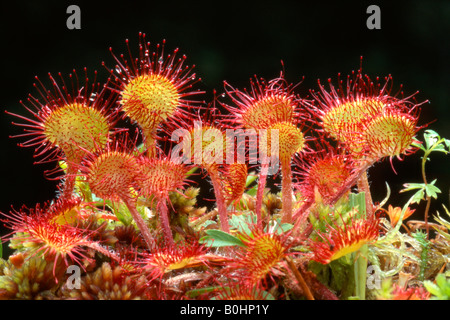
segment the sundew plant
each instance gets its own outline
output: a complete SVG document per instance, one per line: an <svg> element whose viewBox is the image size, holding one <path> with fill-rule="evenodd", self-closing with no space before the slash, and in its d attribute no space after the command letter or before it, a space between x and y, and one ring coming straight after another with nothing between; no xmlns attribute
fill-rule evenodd
<svg viewBox="0 0 450 320"><path fill-rule="evenodd" d="M430 204L442 193L426 170L435 152L449 153L450 142L421 121L420 112L427 101L416 101L417 94L405 96L400 89L393 88L391 76L380 78L364 74L361 68L344 78L338 77L309 90L308 96L302 96L296 91L303 84L289 83L282 71L274 80L253 76L245 89L237 87L227 78L221 91L208 93L199 89L201 80L178 49L167 53L164 42L153 46L141 32L136 45L126 40L126 54L118 54L111 49L112 64L102 63L108 79L105 83L97 82L97 72L84 71L42 79L36 77L35 92L22 102L23 112L6 113L23 132L11 137L21 146L34 149L35 164L52 163L55 167L44 175L59 182L53 200L1 213L1 220L9 232L1 238L3 247L9 246L12 254L0 258L0 299L159 300L163 299L212 300L232 299L239 300L408 300L450 299L450 215L444 206L441 212L432 212ZM389 181L385 181L386 195L380 202L372 199L368 169L384 161L392 165L415 153L420 155L422 181L404 180L403 191L411 197L401 206L393 205ZM199 200L212 197L211 206L201 206ZM414 213L419 213L423 220L407 220ZM199 179L208 181L209 187L198 187Z"/></svg>

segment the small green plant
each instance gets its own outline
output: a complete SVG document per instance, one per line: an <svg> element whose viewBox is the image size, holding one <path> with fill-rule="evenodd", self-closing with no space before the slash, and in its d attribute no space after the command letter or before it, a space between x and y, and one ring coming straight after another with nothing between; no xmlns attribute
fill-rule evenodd
<svg viewBox="0 0 450 320"><path fill-rule="evenodd" d="M430 299L437 300L450 300L450 278L447 277L443 274L439 274L436 278L435 283L431 281L427 280L424 283L426 289L430 292L432 296Z"/></svg>
<svg viewBox="0 0 450 320"><path fill-rule="evenodd" d="M426 226L427 238L429 235L429 230L428 219L431 202L431 198L437 199L438 195L442 191L437 187L435 186L437 179L430 182L428 181L426 173L426 163L431 160L429 157L432 152L442 152L446 154L449 152L450 144L450 140L440 137L438 133L432 130L428 129L423 133L425 143L414 142L413 145L423 151L424 155L422 156L421 169L423 183L406 183L404 188L401 192L417 190L411 199L410 204L418 203L425 199L426 203L426 207L424 215L424 218Z"/></svg>

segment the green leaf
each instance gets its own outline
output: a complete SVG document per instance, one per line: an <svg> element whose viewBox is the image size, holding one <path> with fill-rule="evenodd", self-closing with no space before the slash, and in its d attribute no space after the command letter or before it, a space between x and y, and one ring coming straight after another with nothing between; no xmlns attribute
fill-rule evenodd
<svg viewBox="0 0 450 320"><path fill-rule="evenodd" d="M450 140L449 139L445 139L444 137L443 141L447 148L450 149Z"/></svg>
<svg viewBox="0 0 450 320"><path fill-rule="evenodd" d="M229 221L230 226L238 230L239 232L244 233L250 235L251 231L249 227L250 224L254 224L257 222L256 219L256 215L251 214L249 215L233 215Z"/></svg>
<svg viewBox="0 0 450 320"><path fill-rule="evenodd" d="M191 298L195 298L200 295L202 294L211 292L222 289L222 287L218 286L211 286L213 287L208 287L196 289L190 290L185 293L187 297Z"/></svg>
<svg viewBox="0 0 450 320"><path fill-rule="evenodd" d="M245 246L243 242L239 239L227 233L220 230L210 229L212 230L206 230L207 236L205 236L200 239L200 243L204 243L212 247L235 246L235 245L240 246Z"/></svg>
<svg viewBox="0 0 450 320"><path fill-rule="evenodd" d="M436 296L440 295L440 290L438 286L432 282L428 280L426 280L425 282L424 280L424 285L428 292L430 292L432 295Z"/></svg>
<svg viewBox="0 0 450 320"><path fill-rule="evenodd" d="M418 141L414 141L411 145L418 148L423 151L426 152L426 150L422 143Z"/></svg>
<svg viewBox="0 0 450 320"><path fill-rule="evenodd" d="M387 182L385 182L386 184L387 190L387 194L385 198L380 202L379 207L383 207L388 200L390 196L391 192L390 188Z"/></svg>
<svg viewBox="0 0 450 320"><path fill-rule="evenodd" d="M450 279L447 279L445 275L441 273L437 275L435 279L436 283L434 283L428 280L425 280L424 283L425 288L432 294L431 300L450 300Z"/></svg>
<svg viewBox="0 0 450 320"><path fill-rule="evenodd" d="M187 178L188 177L195 173L198 169L198 167L196 166L194 167L186 173Z"/></svg>
<svg viewBox="0 0 450 320"><path fill-rule="evenodd" d="M435 146L432 151L437 151L442 152L446 154L449 152L444 148L445 147L441 144L440 144L436 146Z"/></svg>
<svg viewBox="0 0 450 320"><path fill-rule="evenodd" d="M120 202L117 202L109 200L104 200L104 202L111 210L114 214L119 220L121 222L126 226L131 224L133 220L131 215L126 205Z"/></svg>
<svg viewBox="0 0 450 320"><path fill-rule="evenodd" d="M425 191L427 195L427 196L432 197L436 199L437 199L437 193L441 193L441 190L435 186L434 187L434 183L435 185L437 178L430 183L425 186Z"/></svg>
<svg viewBox="0 0 450 320"><path fill-rule="evenodd" d="M265 229L265 232L269 232L269 230L273 230L272 232L276 233L277 234L281 234L286 232L290 230L294 227L294 225L289 223L281 223L281 219L277 219L272 223L268 224Z"/></svg>
<svg viewBox="0 0 450 320"><path fill-rule="evenodd" d="M247 177L246 181L246 185L244 186L249 187L258 177L258 175L253 171L254 172L250 172Z"/></svg>
<svg viewBox="0 0 450 320"><path fill-rule="evenodd" d="M441 139L438 133L433 130L427 129L429 130L425 130L424 134L424 138L426 145L426 149L428 150Z"/></svg>
<svg viewBox="0 0 450 320"><path fill-rule="evenodd" d="M294 227L294 225L289 223L285 223L281 224L281 231L284 233L290 230Z"/></svg>
<svg viewBox="0 0 450 320"><path fill-rule="evenodd" d="M413 202L411 203L418 203L422 200L424 199L425 192L428 197L437 198L437 194L442 192L439 188L434 185L436 183L437 179L434 180L428 184L422 183L408 183L404 184L405 188L400 191L401 193L413 190L415 190L419 189L414 196Z"/></svg>
<svg viewBox="0 0 450 320"><path fill-rule="evenodd" d="M259 185L256 185L254 186L246 192L249 195L254 197L255 195L256 197L258 186Z"/></svg>
<svg viewBox="0 0 450 320"><path fill-rule="evenodd" d="M423 183L405 183L404 185L404 189L403 189L400 191L401 193L417 189L425 189L425 184Z"/></svg>
<svg viewBox="0 0 450 320"><path fill-rule="evenodd" d="M440 137L438 133L432 130L426 130L424 134L424 137L426 145L426 150L423 151L427 154L428 154L434 151L442 152L447 154L450 146L450 140L443 138Z"/></svg>
<svg viewBox="0 0 450 320"><path fill-rule="evenodd" d="M3 251L2 250L3 244L0 240L0 258L3 258Z"/></svg>
<svg viewBox="0 0 450 320"><path fill-rule="evenodd" d="M415 190L419 189L412 197L409 204L420 203L420 201L424 200L425 192L427 185L423 183L407 183L405 184L404 185L404 189L401 190L400 193L406 192L408 191Z"/></svg>
<svg viewBox="0 0 450 320"><path fill-rule="evenodd" d="M349 201L351 208L357 208L358 212L358 217L363 218L366 216L366 210L365 193L361 192L357 194L351 193L349 196Z"/></svg>
<svg viewBox="0 0 450 320"><path fill-rule="evenodd" d="M420 190L418 190L414 195L412 199L411 204L418 203L416 204L420 203L420 201L424 200L424 190L422 189Z"/></svg>

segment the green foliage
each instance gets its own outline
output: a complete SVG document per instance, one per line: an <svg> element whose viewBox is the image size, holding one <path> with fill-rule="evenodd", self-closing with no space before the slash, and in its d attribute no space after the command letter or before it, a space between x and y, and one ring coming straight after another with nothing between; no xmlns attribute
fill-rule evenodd
<svg viewBox="0 0 450 320"><path fill-rule="evenodd" d="M287 232L293 228L294 226L293 224L285 223L281 223L281 219L278 219L274 221L273 222L272 232L279 234ZM270 226L269 224L268 228Z"/></svg>
<svg viewBox="0 0 450 320"><path fill-rule="evenodd" d="M413 234L414 239L418 242L422 250L421 249L420 258L420 265L419 280L423 281L424 279L425 271L429 260L428 255L430 246L430 242L427 239L427 234L423 232L419 231L418 231L414 233Z"/></svg>
<svg viewBox="0 0 450 320"><path fill-rule="evenodd" d="M186 292L186 297L191 298L189 299L194 299L203 294L204 294L216 291L216 290L220 290L222 288L219 286L212 286L210 287L206 287L197 289L193 289Z"/></svg>
<svg viewBox="0 0 450 320"><path fill-rule="evenodd" d="M255 224L256 224L257 220L256 215L252 214L243 214L241 215L233 215L230 219L229 221L230 227L240 232L241 233L250 235L251 233L250 225Z"/></svg>
<svg viewBox="0 0 450 320"><path fill-rule="evenodd" d="M426 162L430 160L429 155L433 152L442 152L446 154L449 152L450 144L450 140L440 137L438 133L432 130L425 130L424 135L423 133L425 143L421 143L418 141L413 143L413 145L425 153L422 158L422 169L423 183L407 183L403 186L405 187L401 192L405 192L413 190L417 190L412 199L411 204L418 203L426 198L432 198L437 199L437 194L442 192L439 188L435 186L436 179L429 183L427 181L425 170L425 166Z"/></svg>
<svg viewBox="0 0 450 320"><path fill-rule="evenodd" d="M120 202L116 202L108 200L103 201L111 210L119 220L122 223L126 226L131 224L133 220L128 208L127 207L124 203Z"/></svg>
<svg viewBox="0 0 450 320"><path fill-rule="evenodd" d="M197 197L200 192L200 188L195 188L191 186L184 190L179 190L176 192L170 192L169 197L172 207L179 214L188 214L195 209L195 205L197 204Z"/></svg>
<svg viewBox="0 0 450 320"><path fill-rule="evenodd" d="M435 300L450 300L450 279L445 276L445 275L441 273L436 277L435 282L437 283L433 283L433 282L428 280L424 281L424 285L428 292L430 292L432 296L430 299Z"/></svg>
<svg viewBox="0 0 450 320"><path fill-rule="evenodd" d="M349 204L352 209L354 209L356 218L365 218L366 216L366 210L365 193L361 192L357 194L351 193L349 196Z"/></svg>
<svg viewBox="0 0 450 320"><path fill-rule="evenodd" d="M444 219L437 213L437 215L435 218L435 219L439 224L443 226L448 230L450 230L450 222ZM439 228L435 228L436 231L448 241L450 241L450 235L449 233L444 231ZM450 216L450 214L447 208L444 205L444 208L448 216Z"/></svg>
<svg viewBox="0 0 450 320"><path fill-rule="evenodd" d="M234 229L243 234L251 235L252 231L251 226L255 226L257 222L257 218L255 214L251 213L248 214L234 215L230 218L229 223L231 228ZM279 234L287 232L293 228L293 224L285 223L281 223L281 219L277 218L269 222L264 231L270 233L274 233Z"/></svg>
<svg viewBox="0 0 450 320"><path fill-rule="evenodd" d="M348 219L351 214L355 213L355 209L351 206L349 201L344 196L332 206L322 203L317 203L315 209L314 213L309 215L310 221L314 229L324 233L329 227L329 225L346 223Z"/></svg>
<svg viewBox="0 0 450 320"><path fill-rule="evenodd" d="M407 192L413 190L417 190L413 197L411 204L418 203L423 200L425 200L425 196L427 197L431 197L435 199L437 199L437 194L442 192L441 191L441 190L435 186L435 184L437 180L436 179L429 183L406 183L405 182L404 187L406 187L399 192Z"/></svg>
<svg viewBox="0 0 450 320"><path fill-rule="evenodd" d="M348 299L354 294L355 288L355 280L353 263L349 257L347 256L333 261L326 265L314 261L310 261L308 268L311 271L316 275L318 280L334 291L337 292L340 299Z"/></svg>
<svg viewBox="0 0 450 320"><path fill-rule="evenodd" d="M201 238L200 242L212 247L236 246L244 246L244 244L241 240L234 236L228 233L224 232L220 230L212 229L204 231L207 235Z"/></svg>
<svg viewBox="0 0 450 320"><path fill-rule="evenodd" d="M376 291L377 298L380 299L387 300L391 300L392 298L393 285L392 278L385 278L381 283L381 288Z"/></svg>
<svg viewBox="0 0 450 320"><path fill-rule="evenodd" d="M425 145L419 142L413 143L413 146L417 147L425 153L425 159L428 160L427 158L430 153L435 151L440 152L447 154L450 148L450 139L441 138L437 132L433 130L427 129L423 133Z"/></svg>
<svg viewBox="0 0 450 320"><path fill-rule="evenodd" d="M248 187L254 182L257 180L258 176L255 171L253 171L249 173L246 180L246 185L244 186Z"/></svg>

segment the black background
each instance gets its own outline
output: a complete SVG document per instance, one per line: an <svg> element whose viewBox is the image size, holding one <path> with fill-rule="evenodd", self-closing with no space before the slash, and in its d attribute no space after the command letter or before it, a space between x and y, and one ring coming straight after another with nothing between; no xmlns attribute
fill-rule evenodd
<svg viewBox="0 0 450 320"><path fill-rule="evenodd" d="M279 75L283 59L287 80L294 83L306 78L298 88L299 93L306 95L309 89L317 89L317 80L336 79L338 72L346 75L360 67L360 56L363 56L363 71L372 77L392 75L394 80L394 92L403 83L405 95L420 91L416 97L418 101L431 100L422 108L421 125L436 120L430 127L450 139L449 115L450 101L450 1L444 1L221 1L148 1L143 2L113 1L49 1L9 2L2 4L0 20L1 66L0 109L28 115L19 103L30 93L36 94L33 85L35 74L45 80L48 72L68 74L74 69L99 70L100 78L107 76L101 62L113 67L109 46L117 53L126 52L125 39L137 48L138 32L144 32L153 45L167 39L166 47L168 51L177 47L187 56L189 65L195 64L197 73L202 79L204 88L210 92L215 89L221 93L224 79L240 88L247 86L249 78L255 74L270 79ZM12 117L2 112L0 138L0 187L0 211L9 212L11 204L17 209L23 204L30 206L52 199L55 194L55 183L43 178L44 165L33 165L33 150L17 147L18 139L9 139L10 135L21 133L20 129L11 125ZM401 162L394 160L396 176L387 160L369 169L374 200L379 201L385 196L385 180L392 188L392 204L402 205L409 196L396 194L404 182L421 182L419 153ZM435 154L427 168L429 180L438 179L437 185L443 192L440 199L434 202L433 211L442 210L441 204L449 204L450 161L447 155ZM75 4L81 8L81 30L70 30L66 28L67 6ZM366 26L367 6L377 4L381 10L381 30L369 30ZM414 216L420 219L422 205Z"/></svg>

